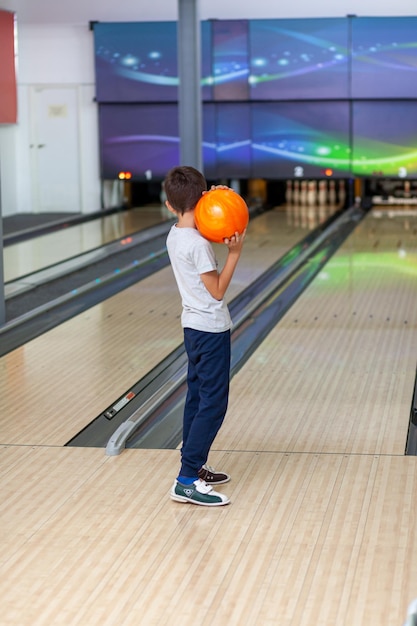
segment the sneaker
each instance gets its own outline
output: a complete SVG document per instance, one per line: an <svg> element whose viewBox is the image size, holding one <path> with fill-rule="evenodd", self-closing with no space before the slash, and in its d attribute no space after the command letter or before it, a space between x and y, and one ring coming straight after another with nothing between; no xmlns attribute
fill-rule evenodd
<svg viewBox="0 0 417 626"><path fill-rule="evenodd" d="M216 472L214 468L208 465L203 465L203 466L198 473L199 478L204 481L208 484L220 484L228 482L232 478L228 474L221 472Z"/></svg>
<svg viewBox="0 0 417 626"><path fill-rule="evenodd" d="M188 502L199 505L208 506L219 506L227 504L230 502L229 498L223 494L214 491L211 486L199 479L190 485L185 485L177 481L175 481L170 493L170 497L174 500L180 502Z"/></svg>

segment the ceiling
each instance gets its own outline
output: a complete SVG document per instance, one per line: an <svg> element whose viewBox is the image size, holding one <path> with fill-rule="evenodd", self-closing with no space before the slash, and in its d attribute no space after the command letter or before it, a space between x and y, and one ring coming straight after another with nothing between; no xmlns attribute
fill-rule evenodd
<svg viewBox="0 0 417 626"><path fill-rule="evenodd" d="M0 0L0 8L16 12L19 24L87 24L91 21L171 21L177 19L179 0L123 0L119 3L112 0L72 0L68 2L57 0ZM416 0L397 0L394 4L389 0L340 0L336 3L332 0L298 0L295 7L293 3L277 2L277 0L256 0L255 2L247 0L195 0L198 4L200 19L240 19L318 17L343 17L348 14L389 16L390 15L415 15Z"/></svg>

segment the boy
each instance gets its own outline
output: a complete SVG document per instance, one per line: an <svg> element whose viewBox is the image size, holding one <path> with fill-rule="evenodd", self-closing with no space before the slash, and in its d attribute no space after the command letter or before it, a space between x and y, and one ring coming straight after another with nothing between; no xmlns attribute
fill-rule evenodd
<svg viewBox="0 0 417 626"><path fill-rule="evenodd" d="M184 331L184 343L188 358L187 391L183 420L183 441L181 451L181 469L169 495L173 500L208 506L218 506L228 504L229 500L226 496L213 490L212 485L226 482L231 479L227 474L217 472L206 464L210 448L223 421L227 409L229 390L230 360L230 338L231 318L226 304L223 298L231 280L242 250L245 232L224 240L228 248L228 255L224 266L219 274L212 245L196 229L194 214L195 205L208 188L204 176L192 166L180 166L169 171L164 182L167 209L176 215L178 221L171 229L167 238L167 249L182 301L182 314L181 321Z"/></svg>

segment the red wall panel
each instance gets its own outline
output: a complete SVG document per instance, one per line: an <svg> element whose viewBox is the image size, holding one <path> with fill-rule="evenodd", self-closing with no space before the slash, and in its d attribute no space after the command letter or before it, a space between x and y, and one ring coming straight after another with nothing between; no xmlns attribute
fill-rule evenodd
<svg viewBox="0 0 417 626"><path fill-rule="evenodd" d="M4 10L0 10L0 124L12 124L17 122L17 96L16 79L15 56L15 14Z"/></svg>

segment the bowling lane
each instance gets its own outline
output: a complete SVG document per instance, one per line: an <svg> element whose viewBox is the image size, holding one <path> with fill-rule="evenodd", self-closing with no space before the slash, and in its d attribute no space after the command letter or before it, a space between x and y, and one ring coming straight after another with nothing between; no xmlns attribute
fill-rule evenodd
<svg viewBox="0 0 417 626"><path fill-rule="evenodd" d="M397 215L374 211L367 216L279 323L233 380L228 416L213 446L219 450L276 451L310 453L365 454L404 454L416 371L417 351L417 214Z"/></svg>
<svg viewBox="0 0 417 626"><path fill-rule="evenodd" d="M161 271L10 353L0 359L1 372L0 391L2 402L2 416L0 426L0 443L13 444L63 445L76 434L182 342L182 330L180 326L180 302L171 268L167 267ZM306 236L309 227L306 219L304 228L297 217L295 226L292 207L288 212L278 209L267 212L251 221L243 253L228 295L229 301L297 242ZM221 266L227 250L225 246L217 245L216 252Z"/></svg>
<svg viewBox="0 0 417 626"><path fill-rule="evenodd" d="M153 205L119 212L66 228L12 245L4 247L4 281L8 282L33 272L37 271L91 250L164 221L171 220L172 216L163 205Z"/></svg>

